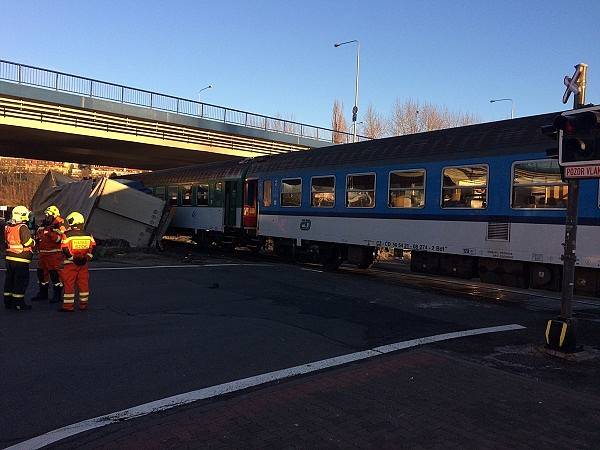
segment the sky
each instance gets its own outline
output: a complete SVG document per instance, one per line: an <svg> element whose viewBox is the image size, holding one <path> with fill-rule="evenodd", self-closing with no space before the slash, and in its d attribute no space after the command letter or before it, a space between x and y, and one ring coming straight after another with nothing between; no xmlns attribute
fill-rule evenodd
<svg viewBox="0 0 600 450"><path fill-rule="evenodd" d="M342 100L348 119L353 105L356 49L352 44L334 49L333 43L355 39L360 41L359 119L370 103L380 114L389 115L395 101L409 98L446 107L452 111L475 114L481 121L501 120L510 116L510 102L490 103L491 98L514 98L516 117L569 109L562 104L564 75L573 75L575 63L588 63L587 102L600 104L600 0L492 0L468 1L464 0L276 1L162 1L0 0L1 33L0 58L197 100L199 90L211 83L214 87L199 94L204 102L273 116L277 115L328 128L331 124L331 110L334 99Z"/></svg>

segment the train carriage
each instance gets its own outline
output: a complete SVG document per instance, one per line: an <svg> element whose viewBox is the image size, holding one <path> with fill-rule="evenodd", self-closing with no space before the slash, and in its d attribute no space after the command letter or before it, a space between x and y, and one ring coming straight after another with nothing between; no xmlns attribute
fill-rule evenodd
<svg viewBox="0 0 600 450"><path fill-rule="evenodd" d="M368 268L380 247L411 253L411 269L418 272L466 277L480 277L482 281L514 286L559 289L561 281L561 260L568 186L562 181L555 153L557 145L539 132L542 126L552 123L555 113L310 150L240 162L222 163L156 172L140 177L145 184L154 186L156 195L163 195L151 177L161 177L164 194L174 202L176 185L178 210L174 224L200 235L205 231L239 236L238 242L251 240L257 245L266 244L277 253L304 255L332 269L345 261ZM580 210L576 291L600 296L600 215L597 180L582 180L580 190ZM200 225L198 207L178 212L186 207L187 191L194 199L202 182L208 185L210 203L212 183L229 182L238 189L231 201L215 205L222 209L214 227ZM235 219L231 206L236 203Z"/></svg>
<svg viewBox="0 0 600 450"><path fill-rule="evenodd" d="M412 255L411 267L415 271L459 276L467 278L479 276L484 281L514 286L558 289L560 285L562 248L568 186L562 182L557 160L549 155L555 150L555 144L540 133L541 126L551 123L556 114L546 114L514 120L495 122L319 149L274 157L250 168L249 175L259 178L259 205L258 234L274 240L276 246L293 246L295 253L302 249L320 255L323 263L333 267L345 260L367 268L377 248L384 247L410 251ZM598 206L598 181L586 180L581 183L580 227L578 234L578 291L591 294L599 293L600 243L600 210Z"/></svg>
<svg viewBox="0 0 600 450"><path fill-rule="evenodd" d="M246 182L246 173L250 164L249 160L235 160L237 161L221 162L170 169L128 176L124 178L140 181L151 190L154 195L166 201L175 211L170 227L176 233L189 234L198 242L204 244L215 241L234 245L254 242L256 234L256 184Z"/></svg>

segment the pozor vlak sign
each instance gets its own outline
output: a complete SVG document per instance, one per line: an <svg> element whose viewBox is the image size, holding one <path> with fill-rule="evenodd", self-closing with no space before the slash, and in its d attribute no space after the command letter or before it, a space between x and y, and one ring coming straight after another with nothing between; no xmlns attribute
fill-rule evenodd
<svg viewBox="0 0 600 450"><path fill-rule="evenodd" d="M589 166L568 166L564 168L565 178L600 178L600 165L593 165Z"/></svg>

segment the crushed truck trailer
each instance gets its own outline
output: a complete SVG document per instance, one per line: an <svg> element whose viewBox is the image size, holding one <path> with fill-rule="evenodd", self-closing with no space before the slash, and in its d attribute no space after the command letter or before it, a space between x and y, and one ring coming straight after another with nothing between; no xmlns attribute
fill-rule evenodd
<svg viewBox="0 0 600 450"><path fill-rule="evenodd" d="M97 240L112 244L126 245L132 247L148 247L158 245L171 217L164 201L116 181L106 178L79 181L57 173L49 171L40 184L32 199L31 205L37 224L42 222L45 208L53 204L59 208L63 217L74 211L80 211L86 218L86 230L93 234Z"/></svg>

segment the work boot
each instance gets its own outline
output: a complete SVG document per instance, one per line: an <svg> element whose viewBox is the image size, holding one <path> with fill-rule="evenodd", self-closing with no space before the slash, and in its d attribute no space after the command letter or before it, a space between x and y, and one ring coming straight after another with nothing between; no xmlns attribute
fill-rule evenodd
<svg viewBox="0 0 600 450"><path fill-rule="evenodd" d="M35 296L31 298L31 301L39 301L48 300L48 292L49 286L47 285L41 285L40 283L39 287L39 291Z"/></svg>
<svg viewBox="0 0 600 450"><path fill-rule="evenodd" d="M28 304L25 303L24 300L20 300L22 301L15 301L15 304L14 309L18 311L28 311L32 309L32 306Z"/></svg>
<svg viewBox="0 0 600 450"><path fill-rule="evenodd" d="M14 302L12 296L4 296L4 303L5 309L14 309Z"/></svg>
<svg viewBox="0 0 600 450"><path fill-rule="evenodd" d="M58 309L59 312L74 312L75 308L75 304L73 303L65 303L63 302Z"/></svg>
<svg viewBox="0 0 600 450"><path fill-rule="evenodd" d="M49 303L53 304L58 303L62 301L62 297L63 287L61 286L56 286L56 284L53 288L53 296L49 301Z"/></svg>

